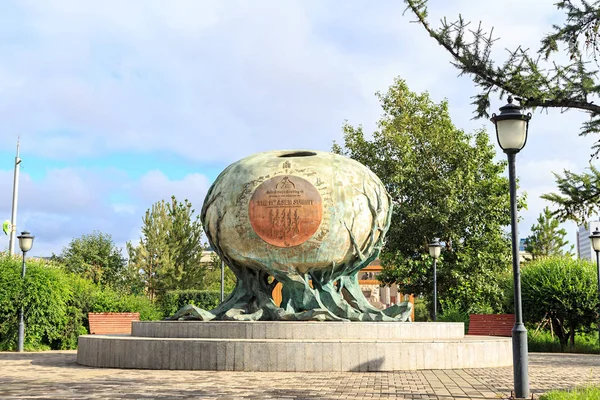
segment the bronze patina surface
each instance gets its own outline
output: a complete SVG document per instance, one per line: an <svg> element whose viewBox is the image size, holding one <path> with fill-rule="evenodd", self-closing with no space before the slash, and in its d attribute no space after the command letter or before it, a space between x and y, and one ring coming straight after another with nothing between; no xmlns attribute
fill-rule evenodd
<svg viewBox="0 0 600 400"><path fill-rule="evenodd" d="M382 310L375 308L366 299L358 282L358 273L379 255L391 220L392 206L391 199L380 179L368 168L354 160L340 155L317 151L280 150L254 154L229 165L217 178L207 193L201 214L201 220L208 240L214 250L237 277L236 287L226 300L210 312L191 305L183 308L171 319L270 320L405 321L411 313L410 302ZM273 302L272 292L277 284L281 285L281 304Z"/></svg>
<svg viewBox="0 0 600 400"><path fill-rule="evenodd" d="M252 227L258 236L266 242L277 247L287 247L296 246L306 241L315 234L322 221L322 203L320 194L311 183L299 176L273 177L260 184L253 193L249 205L249 217Z"/></svg>

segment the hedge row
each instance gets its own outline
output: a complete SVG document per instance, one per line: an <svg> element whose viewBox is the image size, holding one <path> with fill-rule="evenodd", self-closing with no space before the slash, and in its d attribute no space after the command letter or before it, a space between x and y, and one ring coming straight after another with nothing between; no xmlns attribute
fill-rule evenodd
<svg viewBox="0 0 600 400"><path fill-rule="evenodd" d="M220 302L220 291L187 290L177 290L167 292L159 297L156 304L163 314L165 316L171 316L181 308L186 305L191 304L206 310L210 310L216 307Z"/></svg>
<svg viewBox="0 0 600 400"><path fill-rule="evenodd" d="M18 330L18 310L23 305L25 324L25 350L62 349L76 349L78 335L88 333L87 313L92 312L139 312L141 320L153 320L162 318L162 313L144 296L123 295L108 288L102 288L89 281L64 271L59 265L48 261L31 259L27 260L27 269L25 280L21 279L21 262L16 258L11 258L5 253L0 253L0 350L12 350L16 349Z"/></svg>

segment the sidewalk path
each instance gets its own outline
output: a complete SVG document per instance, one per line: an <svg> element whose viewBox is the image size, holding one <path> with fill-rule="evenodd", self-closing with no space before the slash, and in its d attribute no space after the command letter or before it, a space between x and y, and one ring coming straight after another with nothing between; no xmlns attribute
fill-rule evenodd
<svg viewBox="0 0 600 400"><path fill-rule="evenodd" d="M254 373L228 372L97 369L79 366L76 362L76 351L53 352L17 353L0 352L0 399L206 399L359 399L363 398L388 399L433 399L440 400L505 399L509 397L512 386L512 368L467 369L463 370L434 370L379 373ZM538 394L552 389L565 388L586 384L600 384L600 355L549 354L531 353L530 358L530 377L532 392Z"/></svg>

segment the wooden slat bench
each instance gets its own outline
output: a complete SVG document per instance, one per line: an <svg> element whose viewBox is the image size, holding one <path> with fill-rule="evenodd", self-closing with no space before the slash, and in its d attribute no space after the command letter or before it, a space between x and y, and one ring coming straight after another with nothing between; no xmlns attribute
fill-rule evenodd
<svg viewBox="0 0 600 400"><path fill-rule="evenodd" d="M512 336L512 330L515 321L514 314L471 314L469 323L468 334L473 335L502 336Z"/></svg>
<svg viewBox="0 0 600 400"><path fill-rule="evenodd" d="M88 313L90 334L131 334L132 325L132 321L139 321L139 313Z"/></svg>

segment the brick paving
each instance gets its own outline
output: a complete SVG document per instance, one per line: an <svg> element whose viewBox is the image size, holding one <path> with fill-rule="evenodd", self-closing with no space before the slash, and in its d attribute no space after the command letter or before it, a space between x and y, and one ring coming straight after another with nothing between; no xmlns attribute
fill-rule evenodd
<svg viewBox="0 0 600 400"><path fill-rule="evenodd" d="M430 370L381 373L271 373L98 369L85 367L76 364L76 354L73 350L60 352L20 353L0 352L0 399L235 399L433 399L437 400L508 399L512 385L512 368L465 369L461 370ZM530 378L532 393L538 394L552 389L567 388L589 384L600 384L600 355L549 354L533 353L530 357Z"/></svg>

